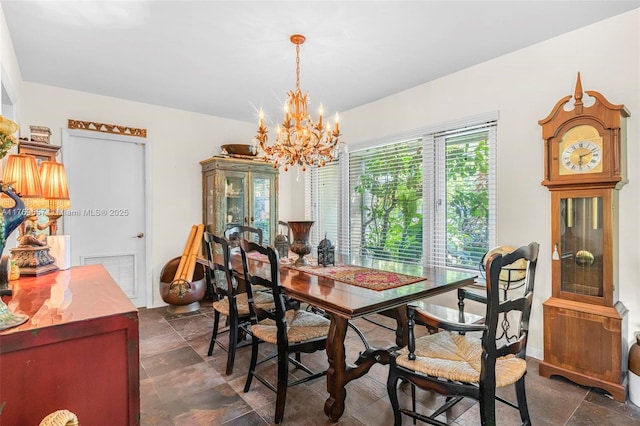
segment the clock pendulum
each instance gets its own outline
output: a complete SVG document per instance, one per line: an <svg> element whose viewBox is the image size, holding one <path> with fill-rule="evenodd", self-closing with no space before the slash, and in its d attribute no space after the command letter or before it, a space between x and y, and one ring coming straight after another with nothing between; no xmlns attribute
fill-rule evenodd
<svg viewBox="0 0 640 426"><path fill-rule="evenodd" d="M583 238L583 249L577 251L575 257L575 263L579 266L584 267L588 267L593 265L595 258L593 254L588 250L586 248L587 239ZM587 217L586 214L586 199L582 199L582 226L583 228L582 233L583 237L586 236Z"/></svg>

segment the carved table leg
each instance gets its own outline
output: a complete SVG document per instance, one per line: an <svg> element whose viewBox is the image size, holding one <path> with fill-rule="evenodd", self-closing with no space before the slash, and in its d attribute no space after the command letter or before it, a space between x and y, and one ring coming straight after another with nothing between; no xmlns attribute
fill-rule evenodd
<svg viewBox="0 0 640 426"><path fill-rule="evenodd" d="M348 325L348 320L344 318L338 317L332 314L330 328L327 340L326 351L328 359L327 380L327 390L330 396L325 403L324 410L325 414L334 421L338 420L344 412L346 395L346 361L345 348L344 344Z"/></svg>
<svg viewBox="0 0 640 426"><path fill-rule="evenodd" d="M344 344L348 326L348 320L330 313L331 324L327 340L326 351L329 365L327 371L327 389L329 396L325 403L324 410L325 414L334 421L338 421L345 409L346 391L345 387L347 383L366 374L375 363L389 364L389 354L388 349L379 349L368 347L357 359L354 365L347 365L345 348Z"/></svg>

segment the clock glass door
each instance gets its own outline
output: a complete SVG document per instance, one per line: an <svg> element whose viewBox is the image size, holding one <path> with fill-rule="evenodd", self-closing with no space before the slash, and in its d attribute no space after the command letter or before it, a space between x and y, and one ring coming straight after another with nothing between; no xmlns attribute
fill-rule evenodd
<svg viewBox="0 0 640 426"><path fill-rule="evenodd" d="M599 196L590 197L560 198L560 231L561 291L578 295L603 297L603 237L602 214L603 199Z"/></svg>

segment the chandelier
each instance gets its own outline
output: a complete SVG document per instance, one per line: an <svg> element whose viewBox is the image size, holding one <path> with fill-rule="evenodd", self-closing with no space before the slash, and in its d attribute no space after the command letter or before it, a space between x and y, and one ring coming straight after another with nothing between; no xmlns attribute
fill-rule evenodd
<svg viewBox="0 0 640 426"><path fill-rule="evenodd" d="M330 122L324 123L322 103L320 106L318 122L314 122L308 111L309 92L303 95L300 86L300 61L299 57L300 45L304 43L305 37L299 34L290 35L290 40L296 47L296 86L295 91L289 91L287 101L284 107L284 119L281 126L277 126L276 130L275 143L268 144L267 129L264 124L264 113L260 108L258 132L254 141L255 146L257 142L266 155L264 160L273 162L276 168L283 164L286 172L290 166L298 165L304 172L307 166L323 166L338 155L339 117L336 112L333 130Z"/></svg>

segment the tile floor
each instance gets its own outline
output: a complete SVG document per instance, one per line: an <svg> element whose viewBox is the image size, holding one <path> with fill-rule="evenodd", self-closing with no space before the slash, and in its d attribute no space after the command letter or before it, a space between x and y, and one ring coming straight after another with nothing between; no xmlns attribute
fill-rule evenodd
<svg viewBox="0 0 640 426"><path fill-rule="evenodd" d="M249 346L238 350L233 375L225 376L226 353L217 346L211 358L206 355L210 339L213 319L211 307L203 306L201 311L185 315L168 315L166 308L140 309L141 425L272 425L276 395L255 379L249 393L243 393L250 352ZM595 390L579 386L560 378L547 379L538 375L538 361L532 358L528 362L527 389L529 408L534 425L612 425L619 426L640 424L640 409L631 403L620 403ZM393 424L392 413L386 391L387 366L375 365L367 375L348 384L345 412L338 423L331 422L322 411L327 396L324 378L290 388L288 394L283 425L296 425L387 426ZM477 404L465 400L441 418L455 426L480 425ZM366 335L372 346L385 347L394 341L394 333L359 319L356 324ZM517 411L498 403L498 425L515 425L520 423ZM420 392L417 399L426 413L435 408L442 398L426 392ZM347 339L348 360L354 360L363 347L358 337L350 330ZM303 362L320 367L327 364L323 351L315 354L303 355ZM270 352L272 348L265 344L260 351ZM412 424L410 419L404 418L404 424ZM379 316L378 321L390 321Z"/></svg>

